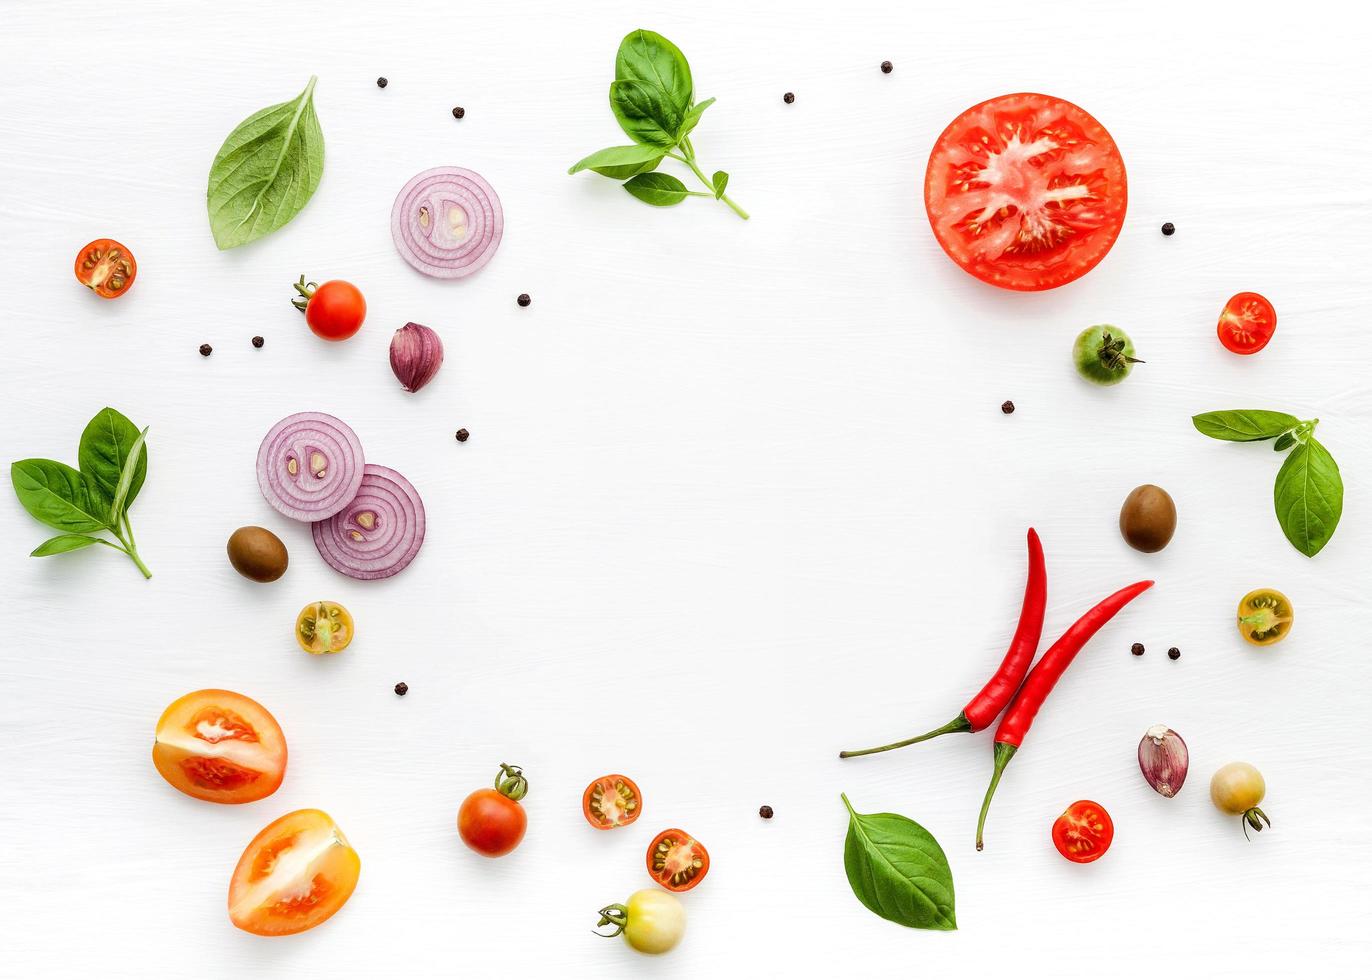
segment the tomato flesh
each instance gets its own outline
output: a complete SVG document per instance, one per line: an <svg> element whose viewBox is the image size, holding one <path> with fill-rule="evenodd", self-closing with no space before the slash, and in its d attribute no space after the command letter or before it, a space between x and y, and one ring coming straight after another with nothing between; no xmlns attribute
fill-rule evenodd
<svg viewBox="0 0 1372 980"><path fill-rule="evenodd" d="M334 821L323 811L309 809L294 811L272 822L254 837L241 856L231 879L228 900L230 920L240 929L262 936L288 935L312 929L336 913L352 894L360 873L360 859Z"/></svg>
<svg viewBox="0 0 1372 980"><path fill-rule="evenodd" d="M1291 630L1294 619L1294 612L1290 601L1284 594L1273 589L1257 589L1245 595L1239 604L1237 616L1238 629L1248 643L1258 646L1272 645L1284 639Z"/></svg>
<svg viewBox="0 0 1372 980"><path fill-rule="evenodd" d="M222 690L201 690L186 695L169 705L157 723L152 759L159 772L173 787L199 800L231 804L252 802L273 794L284 779L287 757L286 740L276 720L264 707L244 695Z"/></svg>
<svg viewBox="0 0 1372 980"><path fill-rule="evenodd" d="M1105 809L1092 801L1081 800L1074 803L1053 823L1052 838L1059 853L1068 860L1077 863L1089 863L1099 859L1109 848L1114 836L1113 822Z"/></svg>
<svg viewBox="0 0 1372 980"><path fill-rule="evenodd" d="M103 298L115 298L122 295L132 286L137 273L137 263L132 253L119 242L109 239L99 239L89 243L80 250L75 260L74 267L75 276L79 282Z"/></svg>
<svg viewBox="0 0 1372 980"><path fill-rule="evenodd" d="M1231 297L1222 311L1217 328L1219 340L1227 350L1240 355L1250 355L1262 350L1272 338L1276 324L1276 314L1273 306L1266 298L1256 292L1242 292Z"/></svg>
<svg viewBox="0 0 1372 980"><path fill-rule="evenodd" d="M1058 287L1079 278L1101 261L1118 238L1127 208L1127 180L1122 158L1111 136L1097 120L1071 102L1039 94L1019 93L988 100L965 111L944 130L930 154L924 190L927 215L940 246L965 271L988 283L1008 289L1033 291Z"/></svg>
<svg viewBox="0 0 1372 980"><path fill-rule="evenodd" d="M342 652L351 642L354 636L354 620L346 608L335 602L319 601L308 605L302 609L297 618L295 632L298 645L308 653L317 655Z"/></svg>
<svg viewBox="0 0 1372 980"><path fill-rule="evenodd" d="M627 826L637 820L642 812L642 798L638 787L630 778L619 774L611 774L596 779L587 787L583 795L583 815L590 824L598 829L610 829Z"/></svg>
<svg viewBox="0 0 1372 980"><path fill-rule="evenodd" d="M709 872L709 855L705 848L688 834L678 829L669 829L657 835L649 846L646 857L647 869L653 880L671 892L684 892L696 887Z"/></svg>

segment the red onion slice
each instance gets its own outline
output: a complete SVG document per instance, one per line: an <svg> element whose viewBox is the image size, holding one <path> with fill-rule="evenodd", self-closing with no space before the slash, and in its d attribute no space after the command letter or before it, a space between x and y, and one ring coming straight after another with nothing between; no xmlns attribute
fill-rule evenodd
<svg viewBox="0 0 1372 980"><path fill-rule="evenodd" d="M282 514L295 520L312 522L329 518L341 511L356 496L364 474L364 456L361 444L353 430L339 419L325 413L303 412L286 417L274 425L261 444L257 460L257 471L260 488L268 503Z"/></svg>
<svg viewBox="0 0 1372 980"><path fill-rule="evenodd" d="M422 501L412 485L399 473L387 467L367 463L360 488L354 498L332 518L313 523L312 530L317 549L326 562L338 571L353 578L367 580L386 578L403 570L416 557L425 536L426 518Z"/></svg>
<svg viewBox="0 0 1372 980"><path fill-rule="evenodd" d="M391 222L394 241L402 257L420 272L433 277L447 279L460 278L478 271L491 259L503 235L503 213L499 199L492 187L477 172L457 167L438 167L419 173L406 184L395 200Z"/></svg>

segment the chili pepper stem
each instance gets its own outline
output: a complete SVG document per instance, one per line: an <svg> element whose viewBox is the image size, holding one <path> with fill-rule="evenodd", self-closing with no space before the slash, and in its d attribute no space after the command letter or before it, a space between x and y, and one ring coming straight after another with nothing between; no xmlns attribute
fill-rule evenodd
<svg viewBox="0 0 1372 980"><path fill-rule="evenodd" d="M920 735L900 741L881 746L857 750L844 750L839 753L839 758L849 758L879 753L925 741L947 733L964 732L972 732L973 728L965 713L960 713L958 717L943 726Z"/></svg>
<svg viewBox="0 0 1372 980"><path fill-rule="evenodd" d="M982 805L977 827L976 848L977 852L983 850L983 828L992 798L1005 769L1017 750L1017 746L1003 742L996 742L994 747L993 770L993 775Z"/></svg>

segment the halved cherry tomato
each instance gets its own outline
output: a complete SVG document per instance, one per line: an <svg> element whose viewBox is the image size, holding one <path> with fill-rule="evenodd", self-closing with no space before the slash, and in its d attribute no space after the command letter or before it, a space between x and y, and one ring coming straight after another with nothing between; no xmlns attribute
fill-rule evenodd
<svg viewBox="0 0 1372 980"><path fill-rule="evenodd" d="M303 607L297 618L295 630L296 639L301 648L311 654L339 653L350 644L354 636L354 621L347 609L338 603L327 601L318 601Z"/></svg>
<svg viewBox="0 0 1372 980"><path fill-rule="evenodd" d="M704 846L680 829L670 829L662 832L654 838L647 851L646 862L648 871L653 880L671 892L684 892L690 890L700 883L708 873L710 865L709 855Z"/></svg>
<svg viewBox="0 0 1372 980"><path fill-rule="evenodd" d="M287 760L286 740L276 720L262 705L243 695L224 690L210 689L190 693L173 702L158 719L152 756L157 770L172 786L191 797L218 803L236 804L258 801L277 791L284 777Z"/></svg>
<svg viewBox="0 0 1372 980"><path fill-rule="evenodd" d="M628 777L616 773L597 778L587 787L583 795L583 814L589 823L598 829L610 829L627 826L637 820L642 812L642 798L638 786Z"/></svg>
<svg viewBox="0 0 1372 980"><path fill-rule="evenodd" d="M1248 643L1260 646L1272 645L1284 639L1290 632L1294 619L1294 611L1289 599L1283 594L1273 589L1264 588L1251 591L1243 597L1238 607L1237 617L1238 629Z"/></svg>
<svg viewBox="0 0 1372 980"><path fill-rule="evenodd" d="M326 281L322 284L306 283L303 274L294 287L301 297L291 301L305 316L310 329L318 336L329 341L339 341L352 337L360 328L366 316L366 302L360 290L351 283L341 280Z"/></svg>
<svg viewBox="0 0 1372 980"><path fill-rule="evenodd" d="M233 873L228 894L229 917L236 927L261 936L279 936L302 932L315 927L335 914L353 893L360 874L360 859L330 815L316 809L302 809L283 815L258 833L243 852Z"/></svg>
<svg viewBox="0 0 1372 980"><path fill-rule="evenodd" d="M494 787L481 789L469 794L460 806L457 822L460 836L471 849L487 857L500 857L513 851L523 839L527 826L527 814L519 801L527 794L528 784L520 767L501 763Z"/></svg>
<svg viewBox="0 0 1372 980"><path fill-rule="evenodd" d="M1040 94L1018 93L992 99L967 109L944 130L930 154L923 191L928 217L940 246L961 268L987 283L1014 290L1042 290L1060 286L1085 274L1106 255L1119 235L1127 207L1127 179L1121 156L1111 136L1096 119L1071 102Z"/></svg>
<svg viewBox="0 0 1372 980"><path fill-rule="evenodd" d="M79 251L74 263L74 272L78 281L103 298L115 298L126 292L132 285L137 273L137 264L133 255L125 246L112 239L99 239L89 243Z"/></svg>
<svg viewBox="0 0 1372 980"><path fill-rule="evenodd" d="M1091 801L1082 800L1073 803L1053 824L1052 837L1055 845L1062 856L1075 863L1090 863L1100 858L1108 849L1113 839L1114 831L1112 820L1104 808Z"/></svg>
<svg viewBox="0 0 1372 980"><path fill-rule="evenodd" d="M1227 350L1240 355L1250 355L1263 349L1274 335L1276 323L1276 314L1273 306L1266 298L1256 292L1241 292L1230 298L1222 311L1217 328L1219 340Z"/></svg>

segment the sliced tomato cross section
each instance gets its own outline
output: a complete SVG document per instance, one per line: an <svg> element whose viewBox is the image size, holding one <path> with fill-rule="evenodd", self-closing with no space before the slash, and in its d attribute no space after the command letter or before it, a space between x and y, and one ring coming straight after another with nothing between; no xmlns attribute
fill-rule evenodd
<svg viewBox="0 0 1372 980"><path fill-rule="evenodd" d="M255 836L240 857L231 880L227 903L231 922L240 929L262 936L288 935L308 930L327 920L345 904L355 888L360 874L360 859L330 815L316 809L302 809L279 817Z"/></svg>
<svg viewBox="0 0 1372 980"><path fill-rule="evenodd" d="M283 781L287 759L287 748L283 732L273 716L259 703L241 694L223 690L212 689L193 692L176 700L165 710L157 724L152 758L158 771L173 787L195 798L220 803L234 804L256 801L273 794Z"/></svg>
<svg viewBox="0 0 1372 980"><path fill-rule="evenodd" d="M708 873L710 864L709 856L704 846L680 829L669 829L658 834L649 846L646 857L647 869L653 880L671 892L686 892L698 885Z"/></svg>
<svg viewBox="0 0 1372 980"><path fill-rule="evenodd" d="M597 778L587 787L583 795L583 815L590 824L598 829L610 829L627 826L637 820L642 812L642 797L636 782L618 773Z"/></svg>
<svg viewBox="0 0 1372 980"><path fill-rule="evenodd" d="M1217 327L1219 340L1226 349L1236 354L1245 355L1253 354L1263 349L1271 339L1275 331L1277 317L1273 306L1263 295L1253 292L1240 292L1229 299L1222 312Z"/></svg>
<svg viewBox="0 0 1372 980"><path fill-rule="evenodd" d="M1107 811L1100 804L1082 799L1073 803L1054 823L1052 829L1052 838L1059 853L1068 860L1077 863L1090 863L1100 858L1108 849L1114 837L1113 823Z"/></svg>
<svg viewBox="0 0 1372 980"><path fill-rule="evenodd" d="M942 132L929 157L924 192L927 215L940 246L961 268L985 282L1008 289L1032 291L1058 287L1079 278L1101 261L1120 233L1127 206L1127 182L1124 164L1113 138L1097 120L1073 103L1046 95L1021 93L990 99L963 112Z"/></svg>

